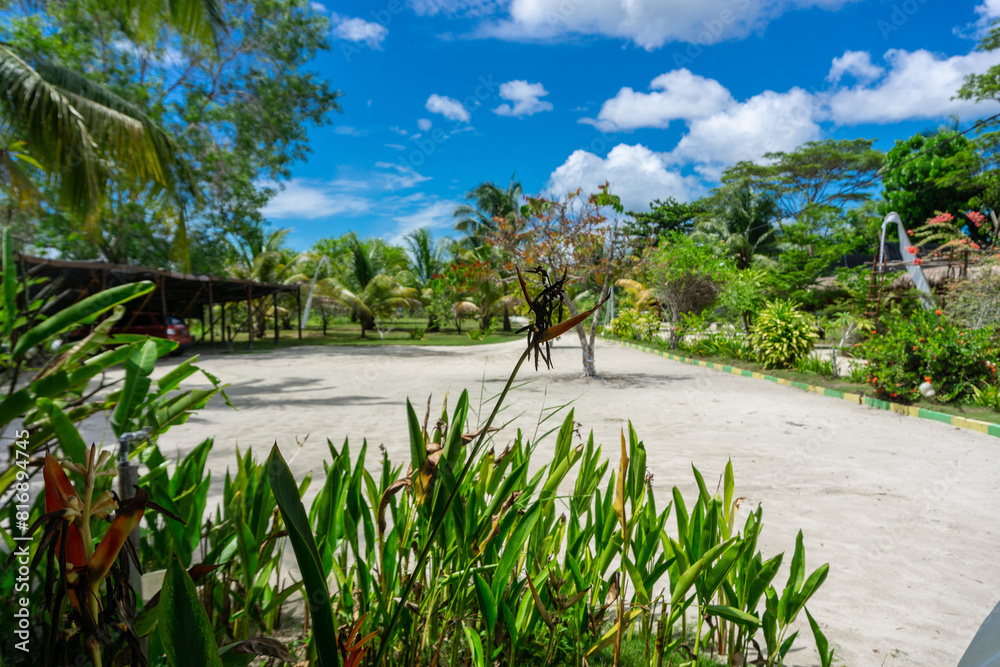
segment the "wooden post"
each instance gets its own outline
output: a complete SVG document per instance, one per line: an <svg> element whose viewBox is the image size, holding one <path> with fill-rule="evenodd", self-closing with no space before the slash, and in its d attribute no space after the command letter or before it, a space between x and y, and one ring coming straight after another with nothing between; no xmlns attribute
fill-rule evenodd
<svg viewBox="0 0 1000 667"><path fill-rule="evenodd" d="M160 290L161 301L161 305L164 327L167 323L167 313L166 290L166 282L165 278L161 278L158 282Z"/></svg>
<svg viewBox="0 0 1000 667"><path fill-rule="evenodd" d="M296 297L298 316L298 339L301 341L302 337L303 328L305 324L302 322L302 318L303 312L302 313L301 294L301 287L296 290Z"/></svg>
<svg viewBox="0 0 1000 667"><path fill-rule="evenodd" d="M252 288L247 284L247 299L248 315L247 319L248 333L248 349L253 350L254 332L253 312L252 303Z"/></svg>
<svg viewBox="0 0 1000 667"><path fill-rule="evenodd" d="M221 305L221 330L223 342L227 347L229 342L227 337L226 320L226 310L227 302L224 301Z"/></svg>
<svg viewBox="0 0 1000 667"><path fill-rule="evenodd" d="M279 320L278 305L277 292L273 292L273 298L274 332L274 341L276 348L279 341Z"/></svg>
<svg viewBox="0 0 1000 667"><path fill-rule="evenodd" d="M213 355L216 351L215 345L214 328L215 323L214 318L214 305L212 283L209 281L208 290L208 294L209 302L208 306L209 310L209 324L211 347Z"/></svg>

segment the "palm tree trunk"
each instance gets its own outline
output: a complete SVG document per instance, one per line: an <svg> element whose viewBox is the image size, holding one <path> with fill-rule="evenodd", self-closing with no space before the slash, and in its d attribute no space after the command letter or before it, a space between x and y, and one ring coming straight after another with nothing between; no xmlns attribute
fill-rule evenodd
<svg viewBox="0 0 1000 667"><path fill-rule="evenodd" d="M510 320L508 305L507 307L506 303L503 307L503 331L507 333L512 332L512 328Z"/></svg>

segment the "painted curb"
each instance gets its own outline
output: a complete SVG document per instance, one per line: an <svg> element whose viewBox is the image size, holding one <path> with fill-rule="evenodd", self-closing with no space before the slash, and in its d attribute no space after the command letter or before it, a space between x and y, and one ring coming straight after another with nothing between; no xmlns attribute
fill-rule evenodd
<svg viewBox="0 0 1000 667"><path fill-rule="evenodd" d="M653 348L625 341L601 338L604 342L617 343L623 346L658 355L671 360L729 373L735 375L770 381L780 385L787 386L829 397L837 398L859 405L863 405L882 410L889 410L902 415L932 420L960 428L964 428L995 437L1000 437L1000 425L934 411L922 408L885 401L858 394L807 384L726 365L675 355L657 348Z"/></svg>

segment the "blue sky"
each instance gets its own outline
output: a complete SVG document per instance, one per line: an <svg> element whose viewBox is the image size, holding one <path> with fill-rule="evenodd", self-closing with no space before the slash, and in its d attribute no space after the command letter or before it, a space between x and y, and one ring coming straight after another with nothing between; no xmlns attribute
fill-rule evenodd
<svg viewBox="0 0 1000 667"><path fill-rule="evenodd" d="M607 179L629 209L645 209L651 199L672 196L683 202L707 193L727 165L816 139L866 137L885 150L895 141L958 116L963 127L1000 111L1000 105L951 100L964 76L1000 63L1000 54L974 50L990 19L1000 16L1000 1L894 0L396 0L332 3L313 2L313 9L331 18L333 50L321 55L313 66L345 94L331 124L311 131L312 154L264 211L272 226L292 228L289 243L303 250L317 239L352 232L394 240L422 225L441 235L449 233L453 209L473 186L487 179L506 185L514 172L528 193L558 196L582 186L590 192Z"/></svg>

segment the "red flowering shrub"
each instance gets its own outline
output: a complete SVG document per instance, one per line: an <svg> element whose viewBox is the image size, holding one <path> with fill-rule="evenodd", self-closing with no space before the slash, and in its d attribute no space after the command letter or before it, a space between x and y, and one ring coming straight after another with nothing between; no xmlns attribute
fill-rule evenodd
<svg viewBox="0 0 1000 667"><path fill-rule="evenodd" d="M907 316L896 316L888 320L885 333L875 335L858 347L857 352L868 361L866 381L872 386L877 396L886 400L908 403L920 398L918 386L925 380L932 383L937 393L936 399L942 402L962 400L972 395L973 388L987 382L996 383L996 365L1000 347L995 329L989 328L962 330L952 325L939 315L921 309Z"/></svg>

